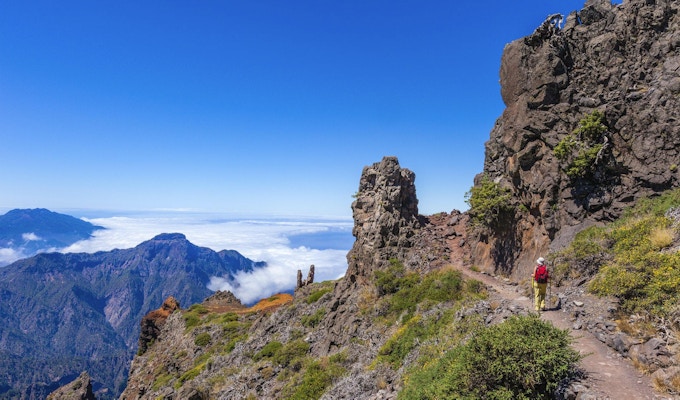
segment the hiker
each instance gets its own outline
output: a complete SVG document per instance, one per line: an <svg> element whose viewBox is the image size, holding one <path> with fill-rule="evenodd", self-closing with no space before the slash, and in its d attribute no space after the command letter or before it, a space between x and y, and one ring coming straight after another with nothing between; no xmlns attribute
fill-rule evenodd
<svg viewBox="0 0 680 400"><path fill-rule="evenodd" d="M545 311L546 295L546 291L548 284L549 276L544 257L539 257L536 261L536 265L534 268L532 275L532 285L534 293L534 305L536 311Z"/></svg>

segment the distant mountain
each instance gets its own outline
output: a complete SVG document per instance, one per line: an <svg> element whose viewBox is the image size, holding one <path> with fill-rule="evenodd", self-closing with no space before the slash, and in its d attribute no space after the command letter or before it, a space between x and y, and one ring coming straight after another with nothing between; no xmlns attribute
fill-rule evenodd
<svg viewBox="0 0 680 400"><path fill-rule="evenodd" d="M174 296L184 307L199 302L213 293L206 288L211 276L220 276L231 280L237 271L251 271L266 264L247 259L234 250L215 251L191 244L182 233L160 234L134 248L107 252L71 254L46 253L18 261L0 270L0 398L43 398L62 384L72 380L85 370L89 371L98 399L115 398L123 390L129 364L136 350L141 318L152 309L156 309L169 296Z"/></svg>
<svg viewBox="0 0 680 400"><path fill-rule="evenodd" d="M41 209L13 209L0 217L0 249L10 249L12 256L7 259L0 258L0 267L19 258L29 257L38 253L66 247L78 241L90 238L94 231L104 228L71 216L40 208Z"/></svg>

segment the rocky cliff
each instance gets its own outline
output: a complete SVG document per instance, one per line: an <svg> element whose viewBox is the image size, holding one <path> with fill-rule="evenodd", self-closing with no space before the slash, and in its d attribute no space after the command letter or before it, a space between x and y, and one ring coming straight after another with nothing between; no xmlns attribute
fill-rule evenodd
<svg viewBox="0 0 680 400"><path fill-rule="evenodd" d="M53 392L47 396L47 400L96 400L93 390L89 375L87 372L83 372L77 379Z"/></svg>
<svg viewBox="0 0 680 400"><path fill-rule="evenodd" d="M510 207L505 211L503 228L493 231L478 231L473 248L473 262L485 270L524 277L534 259L550 250L562 247L579 231L590 225L613 220L639 197L653 195L680 184L680 20L678 16L679 2L672 0L626 0L621 4L613 6L609 0L588 0L583 9L562 19L559 15L551 16L531 35L508 44L503 52L500 71L501 94L506 108L496 123L485 146L484 172L475 179L478 186L485 176L511 193ZM601 115L602 130L594 137L585 137L580 122L591 115Z"/></svg>

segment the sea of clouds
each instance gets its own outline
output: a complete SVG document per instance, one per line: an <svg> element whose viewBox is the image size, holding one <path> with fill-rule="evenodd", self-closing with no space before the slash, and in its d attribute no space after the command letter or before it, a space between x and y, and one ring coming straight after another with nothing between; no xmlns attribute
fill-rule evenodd
<svg viewBox="0 0 680 400"><path fill-rule="evenodd" d="M78 242L64 249L51 249L67 253L107 251L118 249L132 248L162 233L182 233L193 244L215 250L234 250L254 261L265 261L267 266L248 273L237 273L234 286L223 277L213 276L207 286L212 290L229 290L246 305L276 293L294 290L299 269L305 278L311 264L315 265L315 281L333 280L344 276L347 268L346 255L353 243L351 219L265 218L228 218L212 215L175 213L167 215L114 216L102 218L82 218L91 223L107 229L96 231L91 239Z"/></svg>

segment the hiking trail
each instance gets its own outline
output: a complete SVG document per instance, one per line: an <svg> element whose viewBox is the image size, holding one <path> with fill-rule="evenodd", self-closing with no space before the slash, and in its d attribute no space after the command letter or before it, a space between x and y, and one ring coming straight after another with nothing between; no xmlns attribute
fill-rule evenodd
<svg viewBox="0 0 680 400"><path fill-rule="evenodd" d="M572 347L580 353L585 356L579 364L588 375L584 382L592 391L597 393L597 399L608 400L658 400L675 398L654 391L650 377L635 369L629 360L623 357L598 340L594 335L584 329L575 330L569 314L560 309L553 308L541 313L541 318L550 322L558 328L569 331L574 340ZM475 279L482 282L500 297L529 310L533 310L533 300L523 293L523 288L517 284L482 273L473 271L462 265L455 265L456 269L460 271L465 277ZM556 296L562 288L553 288L551 295Z"/></svg>

